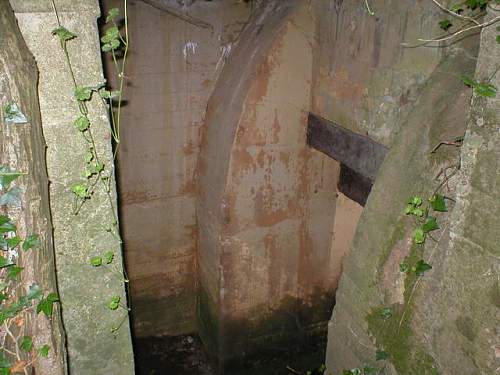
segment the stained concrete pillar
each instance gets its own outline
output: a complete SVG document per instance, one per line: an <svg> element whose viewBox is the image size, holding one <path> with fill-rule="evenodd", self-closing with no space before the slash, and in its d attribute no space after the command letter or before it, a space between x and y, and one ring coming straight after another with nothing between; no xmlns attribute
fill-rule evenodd
<svg viewBox="0 0 500 375"><path fill-rule="evenodd" d="M299 366L309 361L296 352L293 358L280 351L312 341L324 333L334 300L333 296L335 279L330 272L331 245L338 173L338 163L306 146L306 128L309 109L312 68L313 22L307 5L301 1L269 2L250 22L229 58L209 102L199 161L199 192L197 206L199 231L198 256L200 297L198 303L198 317L200 336L219 361L222 373L274 373L275 369L286 364ZM247 360L268 358L279 357L280 364L274 363L274 370L266 368L262 361L255 371L240 365ZM321 364L323 354L317 349L309 366Z"/></svg>
<svg viewBox="0 0 500 375"><path fill-rule="evenodd" d="M70 373L81 375L113 374L125 375L134 373L132 349L127 317L116 334L111 334L111 328L119 325L126 312L122 308L115 311L108 309L107 303L112 296L120 296L124 304L126 300L123 280L114 271L91 267L88 261L91 257L112 250L115 255L114 265L121 269L121 247L114 235L104 229L112 225L113 217L105 191L100 187L96 190L91 199L84 204L79 214L74 216L74 198L70 190L71 185L81 181L85 164L84 157L87 146L86 142L72 124L79 115L78 108L73 96L73 83L58 39L51 34L58 25L50 0L12 0L11 4L15 11L22 34L37 63L40 74L38 89L43 132L47 145L47 167L50 184L50 208L53 221L57 276L67 343ZM94 86L104 81L102 70L99 41L96 19L100 14L98 1L55 0L62 25L76 34L76 38L68 43L68 49L78 84ZM107 110L95 96L88 106L97 151L109 170L113 166ZM111 182L112 198L116 199L114 178Z"/></svg>

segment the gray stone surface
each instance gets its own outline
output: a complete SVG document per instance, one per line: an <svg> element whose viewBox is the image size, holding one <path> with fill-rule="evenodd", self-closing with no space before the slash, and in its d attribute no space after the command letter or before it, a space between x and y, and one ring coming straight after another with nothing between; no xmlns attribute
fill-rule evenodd
<svg viewBox="0 0 500 375"><path fill-rule="evenodd" d="M128 320L127 318L115 337L111 332L111 328L119 324L126 312L122 309L112 311L107 308L107 302L111 296L118 295L126 302L124 284L116 272L100 268L92 268L89 264L90 257L111 250L115 253L115 264L121 269L121 251L120 244L113 235L104 230L112 224L113 216L104 190L101 185L77 216L73 215L74 199L69 186L82 180L84 165L85 141L72 124L78 116L78 108L73 96L73 85L59 42L51 33L57 26L56 19L49 2L12 0L23 36L38 65L40 72L39 88L40 106L43 130L47 145L47 165L50 184L50 201L53 220L58 284L61 298L64 326L66 331L70 373L81 375L93 375L102 374L125 375L134 373L132 348ZM62 24L78 36L68 44L69 54L73 64L77 82L83 85L96 85L103 81L96 17L99 13L98 1L56 1ZM88 108L97 149L108 168L112 165L109 126L106 109L98 99L94 98ZM115 200L115 185L113 179L111 186Z"/></svg>

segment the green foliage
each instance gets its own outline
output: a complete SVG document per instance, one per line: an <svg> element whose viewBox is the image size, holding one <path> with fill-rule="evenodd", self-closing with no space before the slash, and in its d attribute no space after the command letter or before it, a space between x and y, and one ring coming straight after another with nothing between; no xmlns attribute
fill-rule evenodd
<svg viewBox="0 0 500 375"><path fill-rule="evenodd" d="M497 88L493 85L487 82L480 82L471 77L467 75L462 75L461 78L464 84L472 88L473 88L475 94L479 96L492 98L496 96L497 92Z"/></svg>
<svg viewBox="0 0 500 375"><path fill-rule="evenodd" d="M77 86L74 91L74 96L78 101L83 102L91 100L92 96L93 89L91 87L85 86Z"/></svg>
<svg viewBox="0 0 500 375"><path fill-rule="evenodd" d="M104 22L109 23L110 21L114 21L119 15L119 9L117 8L113 8L111 9L110 9L106 18L106 21Z"/></svg>
<svg viewBox="0 0 500 375"><path fill-rule="evenodd" d="M68 41L73 39L76 38L76 34L75 34L71 32L63 26L59 26L59 27L55 29L52 31L52 35L57 35L62 43L64 44Z"/></svg>
<svg viewBox="0 0 500 375"><path fill-rule="evenodd" d="M117 26L112 26L106 30L105 35L101 38L102 46L101 48L103 52L108 52L113 51L119 48L121 44L120 39L121 38L119 30Z"/></svg>
<svg viewBox="0 0 500 375"><path fill-rule="evenodd" d="M39 237L37 234L33 234L26 237L26 238L23 243L22 248L24 251L28 251L28 250L37 248L41 245Z"/></svg>
<svg viewBox="0 0 500 375"><path fill-rule="evenodd" d="M108 308L111 310L117 310L120 305L121 297L119 296L114 296L109 300L108 304Z"/></svg>
<svg viewBox="0 0 500 375"><path fill-rule="evenodd" d="M20 348L25 351L28 352L29 352L32 350L33 346L33 341L31 336L24 336L21 342Z"/></svg>
<svg viewBox="0 0 500 375"><path fill-rule="evenodd" d="M390 319L392 317L393 313L392 309L387 307L381 310L381 317L385 320Z"/></svg>
<svg viewBox="0 0 500 375"><path fill-rule="evenodd" d="M439 24L440 28L446 31L452 26L452 25L451 21L447 19L444 19L439 22Z"/></svg>
<svg viewBox="0 0 500 375"><path fill-rule="evenodd" d="M95 256L90 259L90 264L95 267L98 267L102 265L103 261L102 257L98 256Z"/></svg>
<svg viewBox="0 0 500 375"><path fill-rule="evenodd" d="M85 199L89 198L88 188L83 184L79 183L81 184L76 184L71 187L71 191L79 198Z"/></svg>
<svg viewBox="0 0 500 375"><path fill-rule="evenodd" d="M422 260L419 260L416 265L413 269L416 275L419 276L423 276L425 272L426 272L432 269L432 266Z"/></svg>
<svg viewBox="0 0 500 375"><path fill-rule="evenodd" d="M90 122L87 116L80 116L79 118L75 120L74 124L75 128L82 132L86 131L90 126Z"/></svg>
<svg viewBox="0 0 500 375"><path fill-rule="evenodd" d="M41 299L37 306L36 311L38 313L43 312L47 317L51 317L53 312L53 305L54 303L59 301L59 299L57 293L52 292L47 295L47 297Z"/></svg>
<svg viewBox="0 0 500 375"><path fill-rule="evenodd" d="M446 212L448 211L446 203L445 198L443 195L439 194L435 194L430 200L432 209L435 211L440 212Z"/></svg>
<svg viewBox="0 0 500 375"><path fill-rule="evenodd" d="M41 357L48 357L49 352L50 350L50 346L49 346L45 344L46 345L44 345L38 349L38 353L39 353Z"/></svg>
<svg viewBox="0 0 500 375"><path fill-rule="evenodd" d="M376 352L376 361L382 361L388 359L389 355L386 351L378 350Z"/></svg>

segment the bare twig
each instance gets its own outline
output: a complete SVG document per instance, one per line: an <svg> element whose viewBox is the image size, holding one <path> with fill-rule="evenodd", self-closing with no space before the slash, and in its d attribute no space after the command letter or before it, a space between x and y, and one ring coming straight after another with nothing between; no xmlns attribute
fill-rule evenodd
<svg viewBox="0 0 500 375"><path fill-rule="evenodd" d="M365 0L365 6L370 16L376 15L375 14L370 7L368 0Z"/></svg>

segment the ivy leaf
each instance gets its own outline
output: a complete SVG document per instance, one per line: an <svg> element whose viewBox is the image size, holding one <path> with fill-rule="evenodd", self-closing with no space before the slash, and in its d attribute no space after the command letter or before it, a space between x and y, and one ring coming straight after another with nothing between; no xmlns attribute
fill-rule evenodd
<svg viewBox="0 0 500 375"><path fill-rule="evenodd" d="M500 44L500 35L497 35L496 38L496 42Z"/></svg>
<svg viewBox="0 0 500 375"><path fill-rule="evenodd" d="M13 264L6 258L0 255L0 269L12 266Z"/></svg>
<svg viewBox="0 0 500 375"><path fill-rule="evenodd" d="M22 241L20 237L16 236L15 237L9 238L6 241L7 244L10 249L17 247L21 241Z"/></svg>
<svg viewBox="0 0 500 375"><path fill-rule="evenodd" d="M15 124L24 124L28 122L27 118L21 111L16 103L12 103L5 106L4 111L4 119L6 123Z"/></svg>
<svg viewBox="0 0 500 375"><path fill-rule="evenodd" d="M105 99L112 99L120 96L120 91L114 91L102 90L99 92L101 97Z"/></svg>
<svg viewBox="0 0 500 375"><path fill-rule="evenodd" d="M75 98L79 101L88 101L91 99L92 95L92 88L83 86L77 86L74 92L74 94Z"/></svg>
<svg viewBox="0 0 500 375"><path fill-rule="evenodd" d="M73 33L69 31L69 30L62 26L60 26L52 31L52 35L57 35L62 43L64 43L75 38L76 36L77 35Z"/></svg>
<svg viewBox="0 0 500 375"><path fill-rule="evenodd" d="M423 244L425 241L425 233L423 229L421 228L417 228L414 233L414 236L413 236L415 244Z"/></svg>
<svg viewBox="0 0 500 375"><path fill-rule="evenodd" d="M71 187L71 190L77 197L82 198L84 199L88 197L88 193L87 188L84 184L76 184Z"/></svg>
<svg viewBox="0 0 500 375"><path fill-rule="evenodd" d="M37 314L41 312L43 312L47 317L51 317L53 312L53 304L58 301L59 301L58 295L56 293L52 292L47 295L47 297L42 299L38 304L36 310Z"/></svg>
<svg viewBox="0 0 500 375"><path fill-rule="evenodd" d="M13 265L7 268L7 274L8 278L12 279L16 279L18 275L22 272L24 268L14 265Z"/></svg>
<svg viewBox="0 0 500 375"><path fill-rule="evenodd" d="M95 256L90 259L90 264L95 267L98 267L102 265L103 261L102 257L98 256Z"/></svg>
<svg viewBox="0 0 500 375"><path fill-rule="evenodd" d="M436 194L431 200L431 206L434 211L441 212L445 212L449 211L447 209L446 202L444 196L440 194Z"/></svg>
<svg viewBox="0 0 500 375"><path fill-rule="evenodd" d="M45 358L48 357L49 352L50 350L50 346L48 345L44 345L38 349L38 354L39 352L40 356Z"/></svg>
<svg viewBox="0 0 500 375"><path fill-rule="evenodd" d="M2 190L6 190L10 187L10 183L12 182L22 175L23 175L23 173L17 172L4 165L0 165L0 189Z"/></svg>
<svg viewBox="0 0 500 375"><path fill-rule="evenodd" d="M3 234L11 232L15 232L17 230L16 226L9 220L11 219L6 216L0 215L0 234ZM6 221L3 220L7 219L6 220ZM1 239L1 235L0 237Z"/></svg>
<svg viewBox="0 0 500 375"><path fill-rule="evenodd" d="M419 260L416 265L415 268L415 274L418 276L423 276L425 272L429 271L431 268L432 270L432 266L422 260Z"/></svg>
<svg viewBox="0 0 500 375"><path fill-rule="evenodd" d="M37 234L31 234L33 235L29 235L24 241L22 247L23 250L26 251L39 247L41 245L39 237Z"/></svg>
<svg viewBox="0 0 500 375"><path fill-rule="evenodd" d="M497 88L493 85L488 83L479 83L474 87L474 91L478 96L487 97L496 97L497 92Z"/></svg>
<svg viewBox="0 0 500 375"><path fill-rule="evenodd" d="M86 131L89 127L90 126L90 122L86 116L80 116L74 123L75 128L82 132Z"/></svg>
<svg viewBox="0 0 500 375"><path fill-rule="evenodd" d="M109 10L106 20L106 24L107 23L113 20L117 17L119 16L119 9L117 8L113 8Z"/></svg>
<svg viewBox="0 0 500 375"><path fill-rule="evenodd" d="M114 253L111 251L109 251L104 254L104 259L106 264L111 264L113 262L114 258Z"/></svg>
<svg viewBox="0 0 500 375"><path fill-rule="evenodd" d="M476 80L471 77L467 75L463 74L461 77L461 79L465 85L466 85L472 88L473 87L475 87L478 83Z"/></svg>
<svg viewBox="0 0 500 375"><path fill-rule="evenodd" d="M439 22L439 24L440 28L446 31L452 26L452 24L449 19L444 19Z"/></svg>
<svg viewBox="0 0 500 375"><path fill-rule="evenodd" d="M109 43L114 40L118 38L119 38L120 35L118 27L114 26L110 27L106 30L104 35L101 39L101 42L104 43Z"/></svg>
<svg viewBox="0 0 500 375"><path fill-rule="evenodd" d="M113 296L108 303L108 307L110 310L114 310L118 309L121 298L118 296Z"/></svg>
<svg viewBox="0 0 500 375"><path fill-rule="evenodd" d="M459 14L462 12L463 12L463 8L461 4L457 3L455 4L453 4L449 9L453 12Z"/></svg>
<svg viewBox="0 0 500 375"><path fill-rule="evenodd" d="M21 200L20 196L22 192L20 188L18 187L13 187L5 192L4 194L0 196L0 206L9 206L20 207L21 205Z"/></svg>
<svg viewBox="0 0 500 375"><path fill-rule="evenodd" d="M427 221L422 227L424 233L428 233L435 230L439 229L439 226L435 217L429 217Z"/></svg>
<svg viewBox="0 0 500 375"><path fill-rule="evenodd" d="M27 352L29 352L32 350L33 346L33 341L31 337L29 336L24 336L20 345L21 349Z"/></svg>

